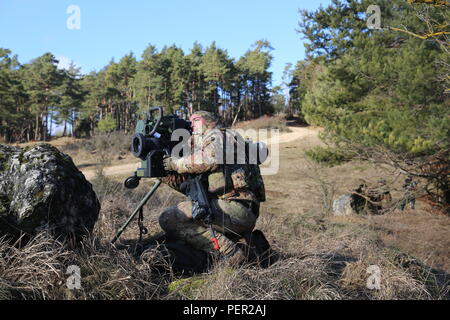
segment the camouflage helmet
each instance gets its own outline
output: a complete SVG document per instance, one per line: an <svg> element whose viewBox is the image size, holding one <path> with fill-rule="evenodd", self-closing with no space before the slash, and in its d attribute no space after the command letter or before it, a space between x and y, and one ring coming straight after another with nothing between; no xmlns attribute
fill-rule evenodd
<svg viewBox="0 0 450 320"><path fill-rule="evenodd" d="M211 112L205 111L197 111L192 114L190 118L192 119L192 118L196 116L200 117L204 119L208 126L208 127L213 128L219 125L220 119L218 116Z"/></svg>

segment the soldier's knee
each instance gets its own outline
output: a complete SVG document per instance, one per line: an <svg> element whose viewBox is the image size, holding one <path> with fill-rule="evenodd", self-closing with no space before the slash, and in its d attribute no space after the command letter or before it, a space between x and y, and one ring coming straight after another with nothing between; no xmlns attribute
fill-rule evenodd
<svg viewBox="0 0 450 320"><path fill-rule="evenodd" d="M159 223L162 229L166 232L173 232L180 228L188 222L192 221L192 213L191 215L192 206L190 202L183 202L174 207L170 208L166 210L160 215L159 219Z"/></svg>
<svg viewBox="0 0 450 320"><path fill-rule="evenodd" d="M178 215L179 213L179 218L184 221L188 221L192 219L192 202L190 201L185 201L183 202L182 202L177 205Z"/></svg>
<svg viewBox="0 0 450 320"><path fill-rule="evenodd" d="M176 213L175 212L175 208L171 208L166 210L160 215L159 220L159 224L162 229L167 232L171 230L174 224L175 217Z"/></svg>

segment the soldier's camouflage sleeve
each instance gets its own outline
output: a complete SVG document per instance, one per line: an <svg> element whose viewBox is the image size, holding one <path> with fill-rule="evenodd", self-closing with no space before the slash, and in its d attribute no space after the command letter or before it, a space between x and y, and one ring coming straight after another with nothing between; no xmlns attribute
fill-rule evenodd
<svg viewBox="0 0 450 320"><path fill-rule="evenodd" d="M181 184L187 180L188 178L187 176L182 174L176 173L170 173L165 177L159 178L159 180L163 183L167 184L170 187L180 192L181 192L180 188Z"/></svg>
<svg viewBox="0 0 450 320"><path fill-rule="evenodd" d="M177 159L174 159L174 165L178 173L183 174L187 173L190 174L198 174L208 172L213 172L218 170L220 164L216 156L221 149L222 141L221 135L219 130L219 133L215 133L208 135L206 135L199 150L193 152L191 155Z"/></svg>

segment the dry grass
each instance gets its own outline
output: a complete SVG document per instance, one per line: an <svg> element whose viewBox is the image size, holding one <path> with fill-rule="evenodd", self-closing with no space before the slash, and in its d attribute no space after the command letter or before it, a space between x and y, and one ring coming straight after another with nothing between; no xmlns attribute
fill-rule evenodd
<svg viewBox="0 0 450 320"><path fill-rule="evenodd" d="M141 181L140 186L134 190L129 190L125 188L122 182L109 179L103 176L101 176L92 181L94 189L101 203L101 210L99 215L99 219L95 227L95 232L98 237L104 239L112 239L118 230L128 218L131 213L138 205L141 200L150 189L155 181ZM185 198L183 196L173 192L166 186L162 185L152 197L144 208L145 223L150 235L161 232L158 220L159 216L165 208L174 206ZM123 235L121 239L131 240L136 238L138 231L137 222L132 222Z"/></svg>
<svg viewBox="0 0 450 320"><path fill-rule="evenodd" d="M338 251L326 250L322 252L316 248L317 243L311 244L309 250L318 250L315 253L286 257L266 269L251 267L242 267L234 270L220 263L207 274L201 275L186 279L178 280L171 284L167 298L173 299L234 300L262 300L299 299L303 300L358 299L384 300L389 299L448 299L449 295L448 286L448 280L410 257L391 249L372 248L370 242L362 242L354 241L353 245L348 243L347 254ZM377 290L367 289L368 267L375 264L380 267L381 273L381 288Z"/></svg>
<svg viewBox="0 0 450 320"><path fill-rule="evenodd" d="M64 281L63 265L69 254L64 249L61 243L55 241L42 234L41 234L23 248L18 248L10 244L4 239L0 240L0 299L42 299L54 297L58 295L56 287Z"/></svg>
<svg viewBox="0 0 450 320"><path fill-rule="evenodd" d="M270 300L315 299L341 299L341 295L334 285L331 278L327 273L326 265L321 258L316 257L300 258L292 257L279 262L266 269L254 268L247 268L231 269L223 265L216 266L209 274L179 283L175 290L171 294L175 297L184 299L223 300Z"/></svg>
<svg viewBox="0 0 450 320"><path fill-rule="evenodd" d="M386 168L376 167L366 163L353 162L332 168L323 168L307 161L304 155L304 150L321 143L316 137L280 145L281 165L278 175L265 177L267 202L263 203L257 228L263 231L274 249L281 254L282 259L266 269L250 266L231 268L220 262L206 273L187 277L178 276L157 250L147 250L141 258L137 254L138 227L134 221L121 238L121 244L116 247L110 246L109 241L151 186L153 181L143 181L138 189L131 191L125 189L120 181L111 180L99 175L92 183L102 205L99 221L91 238L86 240L81 248L70 250L63 244L41 235L23 248L17 248L4 241L0 242L0 299L250 299L254 300L267 299L449 299L450 262L448 253L450 234L450 217L427 214L427 206L419 200L416 211L394 212L381 216L332 217L328 206L335 196L348 192L358 185L362 179L368 183L375 183L380 178L386 178L392 187L394 200L401 196L401 180ZM150 235L159 233L158 217L162 210L181 201L183 197L162 186L144 209L145 223ZM81 267L82 290L69 290L66 286L66 270L68 265L77 265ZM367 289L368 268L373 265L380 267L380 290ZM68 146L66 152L85 154L80 143L79 148ZM118 150L112 148L105 151L113 162Z"/></svg>
<svg viewBox="0 0 450 320"><path fill-rule="evenodd" d="M79 168L86 168L91 167L96 169L97 173L101 175L105 167L112 165L120 164L127 161L136 159L131 154L130 150L131 136L120 132L112 132L114 133L97 135L89 139L74 139L67 141L69 142L60 146L61 151L70 155Z"/></svg>
<svg viewBox="0 0 450 320"><path fill-rule="evenodd" d="M0 242L0 299L83 299L156 299L162 294L170 281L170 267L162 256L155 255L155 259L139 261L125 250L119 250L106 243L94 238L85 241L82 247L75 250L70 250L63 244L43 234L39 234L33 241L22 247L10 244L4 240ZM66 284L69 276L66 274L69 266L76 266L80 268L81 280L81 289L69 290Z"/></svg>
<svg viewBox="0 0 450 320"><path fill-rule="evenodd" d="M52 140L47 142L48 143L58 148L61 148L69 144L76 143L83 140L79 139L78 139L70 137L53 137ZM20 147L24 147L36 144L36 143L40 143L43 141L29 141L31 142L21 143L13 143L12 145L18 146Z"/></svg>
<svg viewBox="0 0 450 320"><path fill-rule="evenodd" d="M140 257L134 254L136 249L137 226L133 223L122 238L122 244L116 248L108 242L149 187L144 186L133 193L127 193L118 182L104 178L93 182L102 202L101 217L91 239L86 239L81 248L73 250L42 234L20 249L4 241L0 243L0 298L5 299L248 299L256 300L271 299L448 299L448 280L445 273L431 268L415 258L385 244L367 217L336 218L310 213L295 216L288 212L264 213L258 221L258 228L264 231L275 250L281 253L282 259L266 269L250 266L231 268L220 261L207 273L186 278L174 274L169 264L157 250L148 250ZM152 235L161 231L156 220L162 208L175 204L180 200L168 190L163 189L145 208L145 223ZM66 286L68 265L78 265L81 270L81 290L69 290ZM366 286L368 276L367 269L372 264L381 268L381 290L370 290Z"/></svg>
<svg viewBox="0 0 450 320"><path fill-rule="evenodd" d="M414 255L418 257L427 264L450 273L450 219L444 215L439 215L422 210L408 210L403 212L399 211L394 212L388 216L375 216L370 218L370 222L373 227L382 240L388 245L397 247L406 252Z"/></svg>

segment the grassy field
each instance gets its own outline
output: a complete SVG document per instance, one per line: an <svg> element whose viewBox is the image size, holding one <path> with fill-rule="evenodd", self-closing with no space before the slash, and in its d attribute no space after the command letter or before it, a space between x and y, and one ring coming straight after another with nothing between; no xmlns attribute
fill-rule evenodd
<svg viewBox="0 0 450 320"><path fill-rule="evenodd" d="M0 298L117 299L448 299L450 274L450 217L433 213L426 203L418 201L416 210L394 210L384 215L370 216L334 217L330 211L330 205L337 196L351 191L363 180L370 185L384 177L391 187L394 201L402 196L401 187L402 177L386 168L356 161L332 168L321 167L304 156L305 149L322 144L316 134L280 144L280 172L276 175L264 177L267 200L262 206L257 228L263 231L274 249L283 257L267 269L250 266L234 268L218 263L207 273L190 276L175 274L157 250L149 250L142 256L136 256L138 229L134 222L121 238L123 246L112 247L108 242L151 185L153 181L145 181L134 191L125 190L121 183L127 175L108 177L101 175L102 171L91 181L102 204L101 214L92 238L87 240L82 248L70 250L43 235L20 250L4 242L0 244L0 255L9 258L0 261ZM67 141L61 146L62 150L72 156L78 166L92 165L100 168L136 160L127 153L128 140L119 138L113 144L97 141ZM183 196L163 186L145 208L145 223L151 235L161 233L157 218L164 209L181 201ZM65 270L71 264L81 266L82 290L67 290ZM372 290L366 286L371 275L368 268L374 265L380 269L380 289Z"/></svg>

